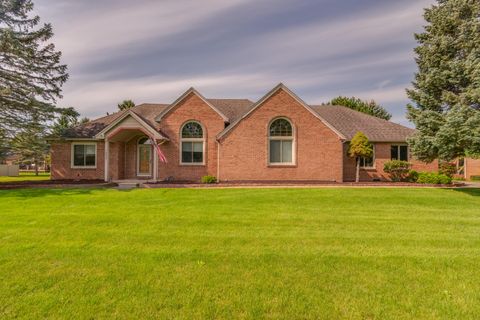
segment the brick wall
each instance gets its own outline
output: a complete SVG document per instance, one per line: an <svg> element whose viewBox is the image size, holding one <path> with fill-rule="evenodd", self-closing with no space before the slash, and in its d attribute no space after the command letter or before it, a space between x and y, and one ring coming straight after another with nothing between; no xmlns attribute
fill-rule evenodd
<svg viewBox="0 0 480 320"><path fill-rule="evenodd" d="M51 145L51 157L52 161L51 176L53 180L62 179L77 180L84 179L91 180L100 179L104 180L104 142L97 142L97 157L96 161L97 163L96 168L80 169L75 169L71 168L71 143L66 143L56 142Z"/></svg>
<svg viewBox="0 0 480 320"><path fill-rule="evenodd" d="M167 164L159 162L158 171L158 178L161 180L171 177L175 180L199 181L203 175L216 175L217 160L216 143L216 135L224 129L224 121L221 116L196 95L192 93L188 96L173 110L166 114L159 125L159 129L168 136L170 140L160 146L168 161ZM191 120L198 121L203 127L206 146L204 155L205 165L184 165L180 164L180 130L184 124Z"/></svg>
<svg viewBox="0 0 480 320"><path fill-rule="evenodd" d="M480 176L480 159L473 159L469 158L467 159L466 160L466 178L470 180L471 176Z"/></svg>
<svg viewBox="0 0 480 320"><path fill-rule="evenodd" d="M240 123L222 140L220 150L220 177L221 181L250 180L300 180L341 181L342 177L342 144L337 135L287 93L280 89ZM268 126L275 117L286 117L293 123L296 140L296 165L286 167L268 166Z"/></svg>
<svg viewBox="0 0 480 320"><path fill-rule="evenodd" d="M383 171L384 164L391 160L391 145L396 143L375 143L375 167L372 169L360 169L360 181L373 181L374 179L389 180L388 174ZM344 146L344 170L343 168L344 176L344 181L354 181L356 173L356 166L355 159L348 157L348 146L347 142ZM427 164L414 159L409 155L412 165L412 169L419 171L438 171L438 162L436 161L430 164Z"/></svg>

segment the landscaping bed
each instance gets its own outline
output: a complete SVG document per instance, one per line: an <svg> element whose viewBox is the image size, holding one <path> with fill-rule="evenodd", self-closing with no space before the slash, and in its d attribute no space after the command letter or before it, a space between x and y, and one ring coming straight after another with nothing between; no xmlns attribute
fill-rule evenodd
<svg viewBox="0 0 480 320"><path fill-rule="evenodd" d="M21 181L14 181L0 182L0 190L10 189L27 188L50 188L71 187L78 186L82 187L91 186L102 186L106 187L111 186L115 186L115 184L110 183L106 183L102 180L36 180L25 181L19 180Z"/></svg>
<svg viewBox="0 0 480 320"><path fill-rule="evenodd" d="M259 181L255 182L249 181L221 182L220 183L204 184L196 182L184 181L180 181L176 182L156 182L158 183L147 182L142 185L147 188L218 188L251 187L430 187L447 188L462 187L466 184L462 182L457 182L450 184L425 184L406 182L390 182L386 181L376 182L361 182L357 183L353 182L333 182L311 181Z"/></svg>

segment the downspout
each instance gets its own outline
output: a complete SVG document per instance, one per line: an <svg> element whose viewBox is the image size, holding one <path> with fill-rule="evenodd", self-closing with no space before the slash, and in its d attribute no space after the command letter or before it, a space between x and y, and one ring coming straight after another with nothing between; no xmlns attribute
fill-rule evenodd
<svg viewBox="0 0 480 320"><path fill-rule="evenodd" d="M341 143L341 181L338 181L342 183L345 182L344 170L345 162L345 157L346 159L345 152L346 140L344 139L339 139Z"/></svg>
<svg viewBox="0 0 480 320"><path fill-rule="evenodd" d="M217 182L220 182L220 141L218 140L216 140L217 146L217 175L216 173L217 178Z"/></svg>

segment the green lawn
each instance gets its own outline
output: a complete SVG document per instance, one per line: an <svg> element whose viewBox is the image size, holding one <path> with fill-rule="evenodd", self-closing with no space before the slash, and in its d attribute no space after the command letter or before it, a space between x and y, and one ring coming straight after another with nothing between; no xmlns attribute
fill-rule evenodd
<svg viewBox="0 0 480 320"><path fill-rule="evenodd" d="M29 173L22 173L21 172L19 176L10 177L6 176L0 176L0 183L5 182L29 181L37 181L50 180L50 173L41 173L37 176L33 173L27 172Z"/></svg>
<svg viewBox="0 0 480 320"><path fill-rule="evenodd" d="M480 190L326 188L322 189L149 189L126 191L107 189L33 189L0 191L0 318L45 318L82 319L105 318L134 319L142 318L177 319L429 319L475 319L480 313Z"/></svg>

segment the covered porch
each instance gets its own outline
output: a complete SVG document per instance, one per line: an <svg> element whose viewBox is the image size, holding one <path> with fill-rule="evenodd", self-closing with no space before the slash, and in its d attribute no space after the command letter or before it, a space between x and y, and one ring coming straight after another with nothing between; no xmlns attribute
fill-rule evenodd
<svg viewBox="0 0 480 320"><path fill-rule="evenodd" d="M114 181L133 180L158 182L158 171L159 157L155 149L154 144L160 145L169 140L162 135L151 125L144 121L131 111L129 111L99 133L99 137L103 138L105 143L104 153L104 165L105 175L104 180L108 182Z"/></svg>

